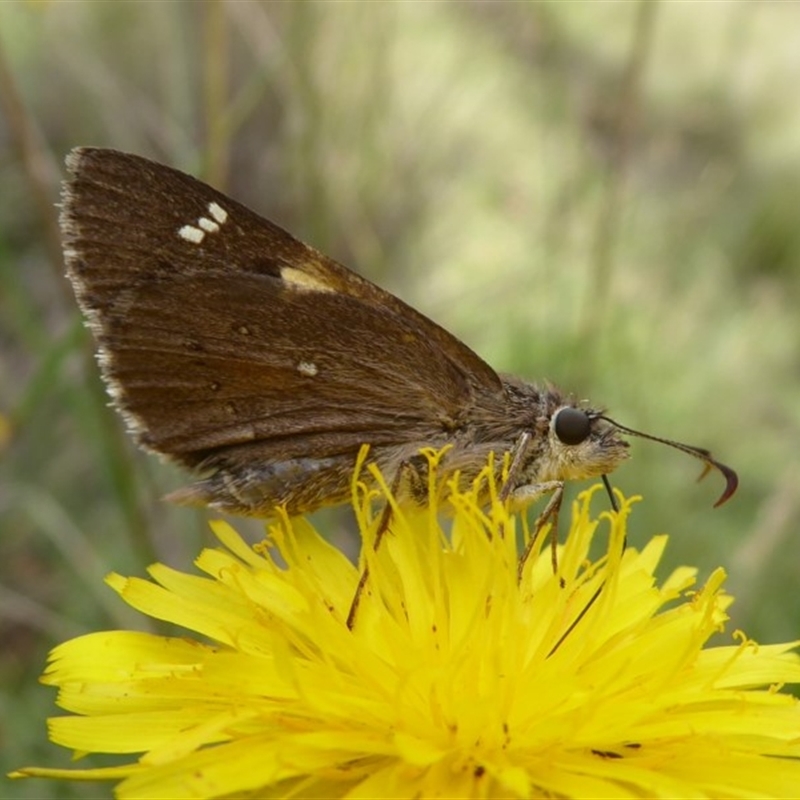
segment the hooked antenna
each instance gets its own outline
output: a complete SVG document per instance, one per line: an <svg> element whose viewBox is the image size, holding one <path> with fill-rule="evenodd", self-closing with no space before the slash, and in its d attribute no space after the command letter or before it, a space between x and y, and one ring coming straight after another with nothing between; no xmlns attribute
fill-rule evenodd
<svg viewBox="0 0 800 800"><path fill-rule="evenodd" d="M707 449L693 446L638 431L620 424L608 417L602 414L597 416L624 433L664 444L688 454L702 461L706 465L698 480L702 480L712 467L716 469L725 477L726 486L723 492L714 504L715 509L726 502L735 492L738 486L738 475L734 470L721 462L717 461Z"/></svg>

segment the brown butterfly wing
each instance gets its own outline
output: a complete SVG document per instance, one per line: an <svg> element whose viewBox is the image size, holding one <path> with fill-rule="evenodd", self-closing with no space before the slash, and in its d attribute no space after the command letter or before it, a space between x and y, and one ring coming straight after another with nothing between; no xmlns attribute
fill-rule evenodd
<svg viewBox="0 0 800 800"><path fill-rule="evenodd" d="M180 172L136 156L85 147L72 152L67 162L73 178L65 187L62 218L68 274L101 348L101 366L113 397L142 444L190 467L221 460L227 448L258 442L259 457L275 461L356 451L362 443L426 442L434 433L458 429L476 401L502 396L502 384L493 370L448 332L380 288L290 236L285 231L208 186Z"/></svg>

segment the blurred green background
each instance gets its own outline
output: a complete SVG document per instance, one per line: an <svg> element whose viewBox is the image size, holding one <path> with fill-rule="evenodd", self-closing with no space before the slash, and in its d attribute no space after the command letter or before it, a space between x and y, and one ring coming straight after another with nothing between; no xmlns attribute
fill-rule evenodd
<svg viewBox="0 0 800 800"><path fill-rule="evenodd" d="M46 742L45 718L55 712L52 691L36 683L50 646L96 628L145 625L101 583L107 571L140 574L154 557L185 569L208 535L203 513L168 507L157 498L184 481L175 471L136 451L107 403L73 297L62 273L56 210L65 154L76 144L131 150L197 174L397 294L457 334L499 370L553 382L607 408L623 424L709 448L740 472L741 490L727 506L711 509L723 483L718 474L697 485L700 464L660 445L633 440L633 460L612 476L614 486L645 497L631 520L631 545L640 546L654 532L672 534L663 574L679 563L697 564L702 577L724 565L735 597L731 625L764 642L791 640L800 634L800 120L800 3L673 3L645 2L443 3L90 2L0 3L0 722L0 772L27 764L68 765L69 754ZM0 780L0 797L108 797L111 788ZM344 542L351 522L339 512L321 522Z"/></svg>

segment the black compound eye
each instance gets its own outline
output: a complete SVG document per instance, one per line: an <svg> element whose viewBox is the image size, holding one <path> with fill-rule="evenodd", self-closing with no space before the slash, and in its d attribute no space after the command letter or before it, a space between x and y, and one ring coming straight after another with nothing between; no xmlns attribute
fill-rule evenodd
<svg viewBox="0 0 800 800"><path fill-rule="evenodd" d="M566 445L576 445L586 440L590 434L591 426L590 419L586 412L572 407L565 407L557 411L553 419L553 428L559 440Z"/></svg>

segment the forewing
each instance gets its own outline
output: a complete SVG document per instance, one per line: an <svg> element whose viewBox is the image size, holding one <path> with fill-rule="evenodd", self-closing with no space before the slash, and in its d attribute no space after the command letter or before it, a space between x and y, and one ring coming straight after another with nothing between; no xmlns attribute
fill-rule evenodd
<svg viewBox="0 0 800 800"><path fill-rule="evenodd" d="M498 376L478 356L443 329L386 292L296 239L235 201L183 173L129 154L85 148L73 151L67 162L73 178L65 187L62 220L68 274L101 348L101 366L112 395L142 444L193 467L229 447L257 441L263 457L281 459L346 452L364 444L425 440L433 431L457 429L473 403L503 394Z"/></svg>

